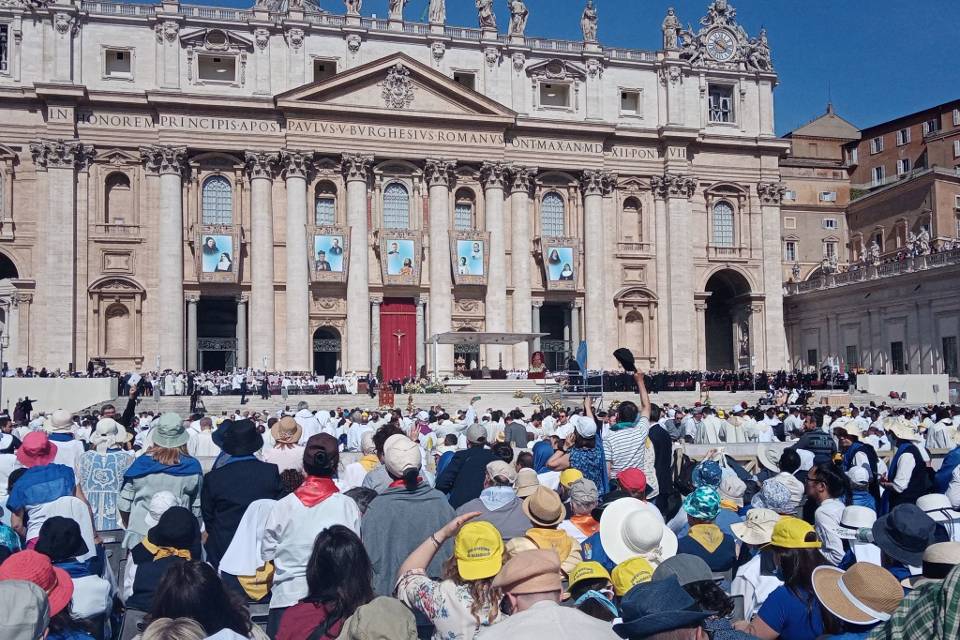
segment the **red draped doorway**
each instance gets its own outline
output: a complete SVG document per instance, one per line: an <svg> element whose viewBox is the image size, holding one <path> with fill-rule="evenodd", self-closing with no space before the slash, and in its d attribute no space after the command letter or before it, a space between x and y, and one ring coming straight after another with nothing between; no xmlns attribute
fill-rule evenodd
<svg viewBox="0 0 960 640"><path fill-rule="evenodd" d="M380 314L380 335L382 379L386 381L416 376L416 306L413 299L403 298L384 298Z"/></svg>

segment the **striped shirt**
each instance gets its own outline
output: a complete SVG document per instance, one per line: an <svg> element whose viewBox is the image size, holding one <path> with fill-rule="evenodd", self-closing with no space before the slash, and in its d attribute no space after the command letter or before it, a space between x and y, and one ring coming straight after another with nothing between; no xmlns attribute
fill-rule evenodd
<svg viewBox="0 0 960 640"><path fill-rule="evenodd" d="M618 430L611 430L603 439L604 454L612 469L611 478L616 478L621 471L630 468L645 469L646 443L649 431L649 420L645 417L640 417L635 426Z"/></svg>

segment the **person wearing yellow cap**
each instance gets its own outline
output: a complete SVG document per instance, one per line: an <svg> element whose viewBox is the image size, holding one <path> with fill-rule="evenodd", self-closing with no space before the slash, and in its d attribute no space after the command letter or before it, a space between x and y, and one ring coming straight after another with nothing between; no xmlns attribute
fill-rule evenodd
<svg viewBox="0 0 960 640"><path fill-rule="evenodd" d="M816 568L829 564L820 552L821 545L813 526L802 520L792 517L783 517L774 525L770 546L774 554L774 562L783 580L784 584L773 591L767 598L752 621L742 621L735 624L737 629L764 639L782 638L786 640L795 639L802 640L818 638L826 632L823 613L813 590L812 577Z"/></svg>
<svg viewBox="0 0 960 640"><path fill-rule="evenodd" d="M584 477L581 471L571 468L563 471L560 475L560 485L568 489L571 484L580 480Z"/></svg>
<svg viewBox="0 0 960 640"><path fill-rule="evenodd" d="M614 590L614 592L618 599L623 597L628 591L638 584L649 582L652 578L654 571L653 565L645 558L638 556L627 560L617 565L611 573L611 580Z"/></svg>
<svg viewBox="0 0 960 640"><path fill-rule="evenodd" d="M500 605L502 592L490 585L502 568L504 544L499 532L490 522L470 521L481 514L475 511L457 517L429 537L409 555L399 569L396 595L401 601L430 620L435 628L435 638L473 638L480 630L501 621ZM454 536L454 555L443 564L442 580L431 579L426 572L434 556L445 541Z"/></svg>
<svg viewBox="0 0 960 640"><path fill-rule="evenodd" d="M570 573L568 591L573 604L582 612L592 617L609 622L620 616L618 609L613 601L614 593L609 572L599 563L594 561L580 562Z"/></svg>

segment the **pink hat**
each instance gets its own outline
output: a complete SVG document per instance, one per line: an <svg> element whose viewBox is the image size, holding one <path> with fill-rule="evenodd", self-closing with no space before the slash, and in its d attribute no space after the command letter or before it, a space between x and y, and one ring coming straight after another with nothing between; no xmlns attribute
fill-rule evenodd
<svg viewBox="0 0 960 640"><path fill-rule="evenodd" d="M24 438L20 447L16 452L16 458L23 466L28 468L50 464L54 459L57 453L57 446L49 440L47 433L39 431L27 434Z"/></svg>
<svg viewBox="0 0 960 640"><path fill-rule="evenodd" d="M26 550L11 555L0 567L0 580L21 580L31 582L35 584L45 591L48 597L51 618L67 607L71 600L74 590L74 585L70 576L65 570L53 566L49 558L45 555L33 550Z"/></svg>

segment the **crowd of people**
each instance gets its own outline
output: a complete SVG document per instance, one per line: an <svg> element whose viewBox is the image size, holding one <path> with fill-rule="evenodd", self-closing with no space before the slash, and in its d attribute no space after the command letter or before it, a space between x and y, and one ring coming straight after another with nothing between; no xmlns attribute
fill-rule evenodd
<svg viewBox="0 0 960 640"><path fill-rule="evenodd" d="M142 612L141 640L254 638L258 640L613 638L671 640L760 638L765 640L960 638L960 409L944 406L919 408L857 407L660 406L651 401L643 374L634 375L637 397L598 411L589 397L579 407L544 407L532 414L479 409L480 397L454 412L444 408L313 411L306 402L264 414L239 408L222 415L158 413L139 405L140 384L129 384L127 404L77 416L65 411L0 419L0 602L0 637L12 640L104 640L128 631L132 612ZM720 447L755 442L758 466L746 468ZM689 442L714 445L701 461L686 455ZM930 451L945 452L942 465L934 472Z"/></svg>

